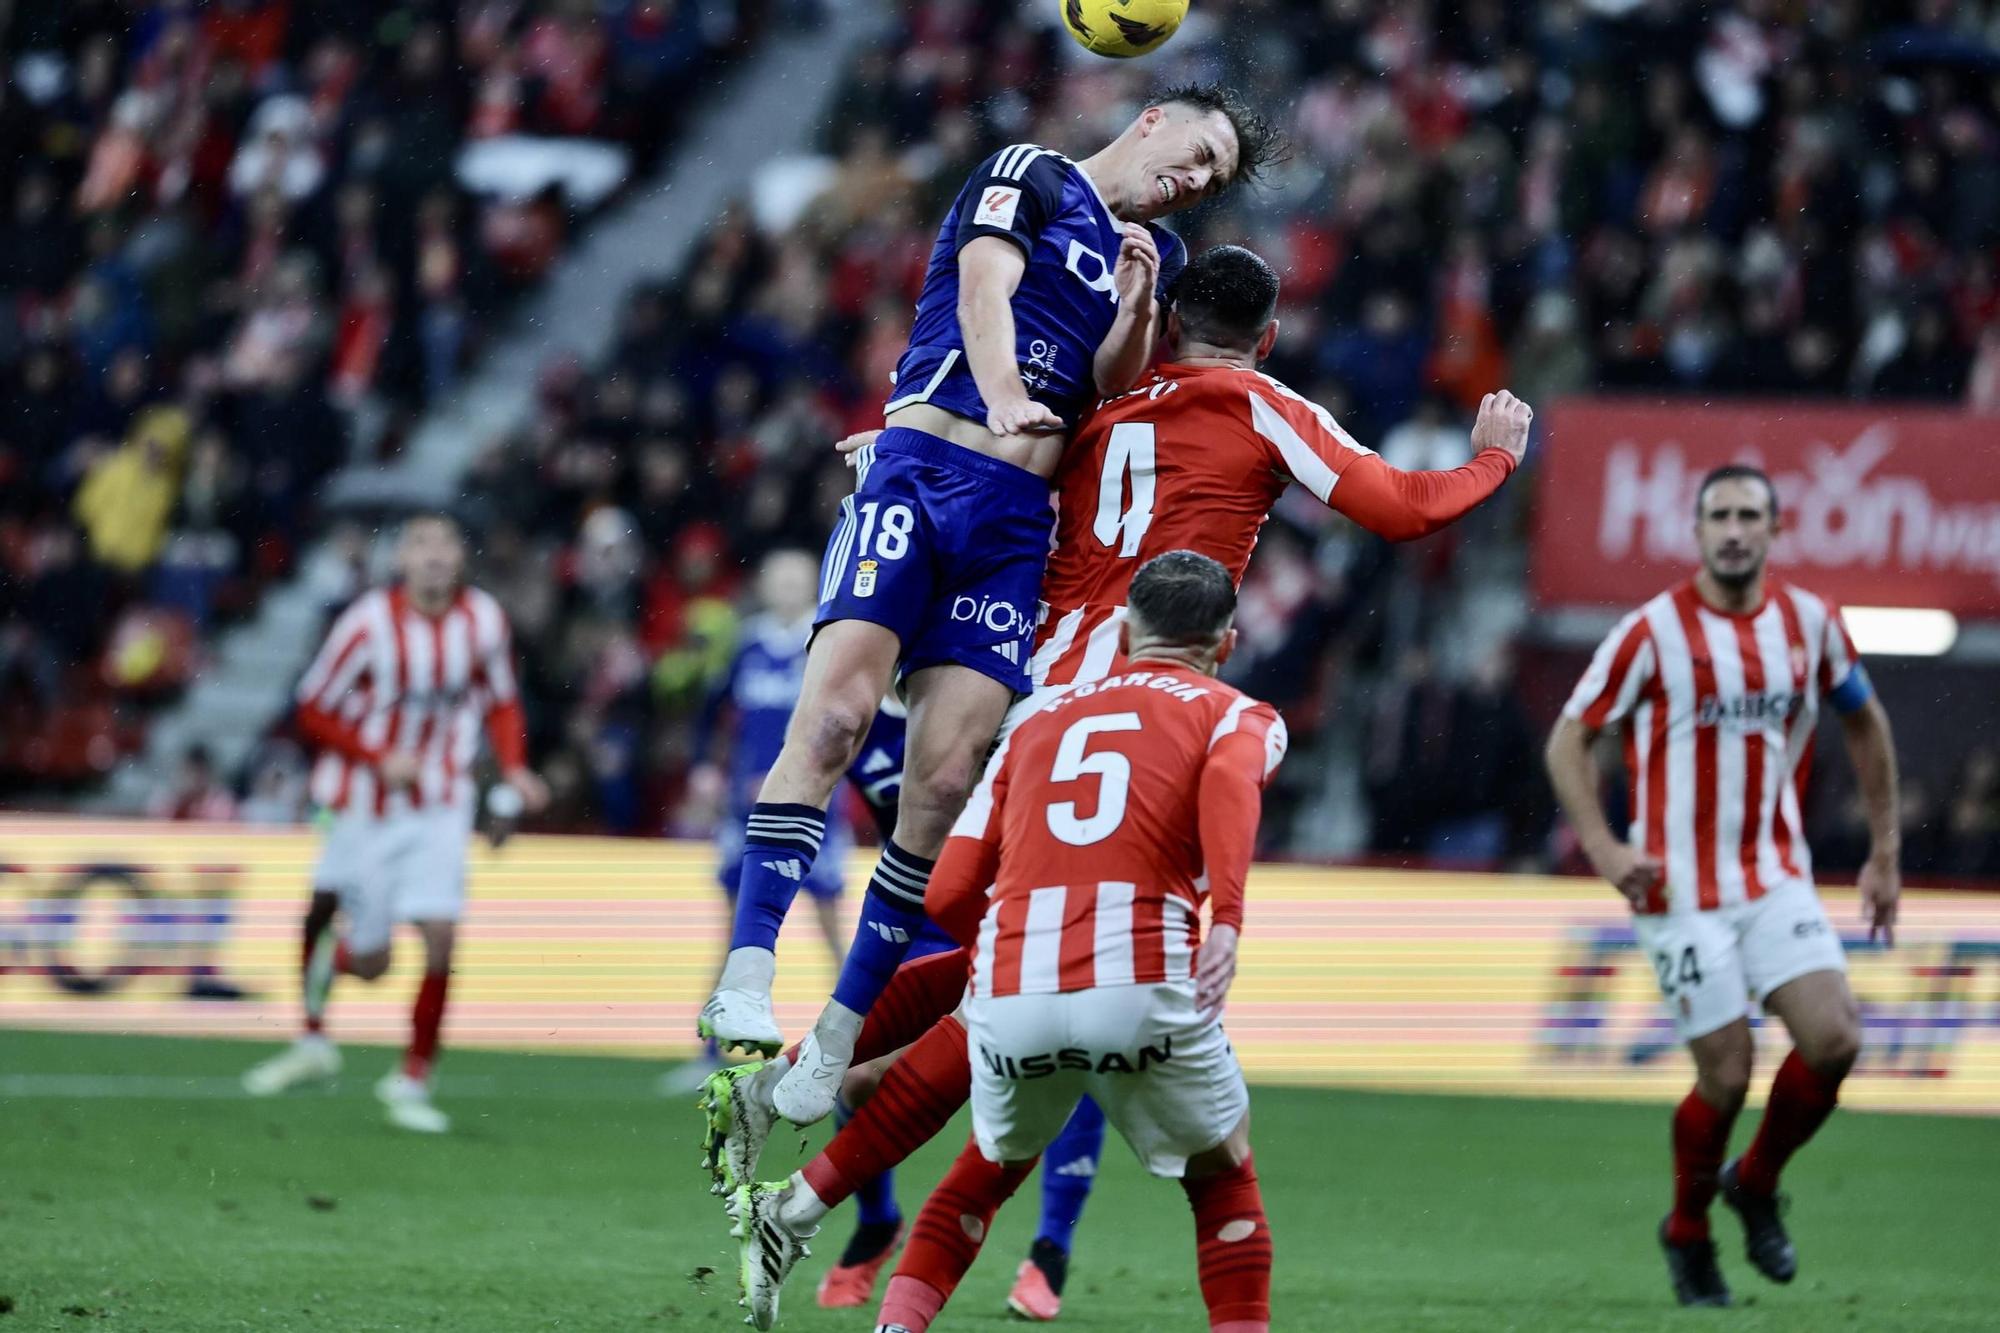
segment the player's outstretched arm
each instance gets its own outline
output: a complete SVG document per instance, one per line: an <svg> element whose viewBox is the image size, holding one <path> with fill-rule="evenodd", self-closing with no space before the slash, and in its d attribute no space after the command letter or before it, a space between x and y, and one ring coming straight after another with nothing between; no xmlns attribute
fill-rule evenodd
<svg viewBox="0 0 2000 1333"><path fill-rule="evenodd" d="M1545 764L1557 798L1594 869L1622 893L1636 910L1644 908L1663 877L1659 862L1641 854L1615 835L1606 818L1601 804L1597 768L1589 750L1598 732L1575 718L1564 716L1555 725L1545 748Z"/></svg>
<svg viewBox="0 0 2000 1333"><path fill-rule="evenodd" d="M1146 226L1127 222L1114 267L1114 286L1120 305L1112 327L1095 353L1093 365L1094 382L1101 398L1119 395L1135 385L1150 363L1159 330L1158 306L1155 298L1161 263L1156 243Z"/></svg>
<svg viewBox="0 0 2000 1333"><path fill-rule="evenodd" d="M1405 541L1427 536L1452 523L1496 492L1524 458L1533 413L1528 404L1504 390L1485 395L1472 432L1475 458L1458 468L1444 471L1403 471L1372 454L1349 461L1328 499L1329 506L1389 541Z"/></svg>
<svg viewBox="0 0 2000 1333"><path fill-rule="evenodd" d="M1879 935L1892 947L1900 893L1900 821L1897 765L1889 719L1879 699L1870 694L1862 705L1840 715L1841 728L1866 807L1870 833L1870 852L1857 881L1872 940Z"/></svg>
<svg viewBox="0 0 2000 1333"><path fill-rule="evenodd" d="M995 236L979 236L968 241L958 252L959 292L957 315L969 369L988 411L987 426L994 434L1005 436L1034 431L1061 431L1063 422L1051 409L1029 397L1017 363L1016 332L1011 301L1026 270L1027 255L1013 243Z"/></svg>

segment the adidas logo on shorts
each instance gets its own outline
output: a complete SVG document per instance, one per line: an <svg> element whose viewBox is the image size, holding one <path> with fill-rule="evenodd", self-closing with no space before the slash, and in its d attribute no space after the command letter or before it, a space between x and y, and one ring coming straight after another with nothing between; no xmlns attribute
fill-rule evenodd
<svg viewBox="0 0 2000 1333"><path fill-rule="evenodd" d="M992 645L992 650L1013 664L1018 666L1020 661L1019 645L1015 640L1000 644Z"/></svg>

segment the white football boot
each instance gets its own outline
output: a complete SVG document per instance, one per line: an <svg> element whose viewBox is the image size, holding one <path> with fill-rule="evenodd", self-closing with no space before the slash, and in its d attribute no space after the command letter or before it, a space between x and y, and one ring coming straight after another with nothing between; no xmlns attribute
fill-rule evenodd
<svg viewBox="0 0 2000 1333"><path fill-rule="evenodd" d="M449 1132L450 1117L433 1105L427 1084L397 1070L386 1075L376 1084L375 1094L386 1109L389 1121L398 1127L418 1133L439 1134Z"/></svg>
<svg viewBox="0 0 2000 1333"><path fill-rule="evenodd" d="M801 1043L797 1060L771 1093L776 1112L797 1126L809 1126L832 1114L853 1056L861 1018L837 1003L831 1003Z"/></svg>
<svg viewBox="0 0 2000 1333"><path fill-rule="evenodd" d="M290 1046L246 1071L241 1080L244 1090L255 1097L273 1096L303 1084L330 1080L338 1075L342 1064L339 1051L332 1041L323 1035L307 1034L299 1038Z"/></svg>
<svg viewBox="0 0 2000 1333"><path fill-rule="evenodd" d="M739 1186L729 1200L728 1211L735 1224L731 1234L739 1239L739 1281L743 1295L740 1302L748 1308L748 1322L760 1330L771 1330L778 1317L780 1296L784 1282L801 1259L811 1254L807 1241L819 1231L817 1226L800 1233L781 1218L782 1203L791 1186L788 1181Z"/></svg>
<svg viewBox="0 0 2000 1333"><path fill-rule="evenodd" d="M777 1022L770 993L738 988L718 988L705 1004L698 1017L697 1034L705 1040L714 1039L722 1050L739 1049L764 1056L774 1055L784 1047L783 1033Z"/></svg>

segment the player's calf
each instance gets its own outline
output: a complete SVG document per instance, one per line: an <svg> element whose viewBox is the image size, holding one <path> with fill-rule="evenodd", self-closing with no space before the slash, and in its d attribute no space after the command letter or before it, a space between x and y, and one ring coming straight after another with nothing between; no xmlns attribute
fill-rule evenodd
<svg viewBox="0 0 2000 1333"><path fill-rule="evenodd" d="M1213 1333L1267 1333L1270 1325L1269 1297L1273 1254L1271 1234L1248 1141L1247 1118L1224 1142L1211 1151L1190 1157L1181 1183L1194 1215L1200 1285Z"/></svg>

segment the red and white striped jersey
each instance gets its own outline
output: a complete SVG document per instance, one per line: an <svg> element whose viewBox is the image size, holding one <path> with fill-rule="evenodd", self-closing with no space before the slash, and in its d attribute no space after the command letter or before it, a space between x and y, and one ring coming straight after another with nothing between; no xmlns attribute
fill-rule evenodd
<svg viewBox="0 0 2000 1333"><path fill-rule="evenodd" d="M1691 580L1661 594L1621 620L1601 645L1565 707L1565 714L1594 730L1623 721L1632 816L1630 843L1665 865L1665 884L1648 911L1708 910L1752 900L1790 881L1811 881L1810 856L1803 835L1797 780L1812 739L1822 700L1846 682L1860 662L1836 607L1810 592L1771 579L1761 608L1737 615L1705 605Z"/></svg>
<svg viewBox="0 0 2000 1333"><path fill-rule="evenodd" d="M364 592L338 617L297 689L299 729L322 750L312 776L312 795L323 807L383 815L414 807L471 800L471 773L484 723L503 768L525 763L525 740L508 623L497 601L481 589L463 588L443 613L432 617L412 606L400 586ZM380 778L381 759L396 751L410 751L420 760L420 776L410 788L391 793Z"/></svg>
<svg viewBox="0 0 2000 1333"><path fill-rule="evenodd" d="M980 855L957 858L947 879L933 878L926 906L957 938L975 938L973 993L982 996L1067 992L1102 986L1184 980L1190 976L1203 898L1212 898L1215 922L1241 927L1245 879L1254 847L1262 788L1286 751L1287 732L1274 708L1183 666L1141 660L1102 681L1078 686L1023 722L1005 742L991 781L976 791L953 834L977 840Z"/></svg>
<svg viewBox="0 0 2000 1333"><path fill-rule="evenodd" d="M1042 590L1043 613L1029 674L1037 687L1102 679L1119 666L1118 647L1127 591L1135 569L1154 556L1175 549L1191 549L1221 562L1239 585L1272 505L1294 480L1331 507L1390 540L1407 540L1437 530L1491 494L1514 468L1512 456L1494 448L1452 471L1407 473L1393 468L1343 430L1327 412L1268 375L1251 369L1163 364L1128 394L1100 403L1065 450L1054 481L1058 502L1057 528Z"/></svg>

